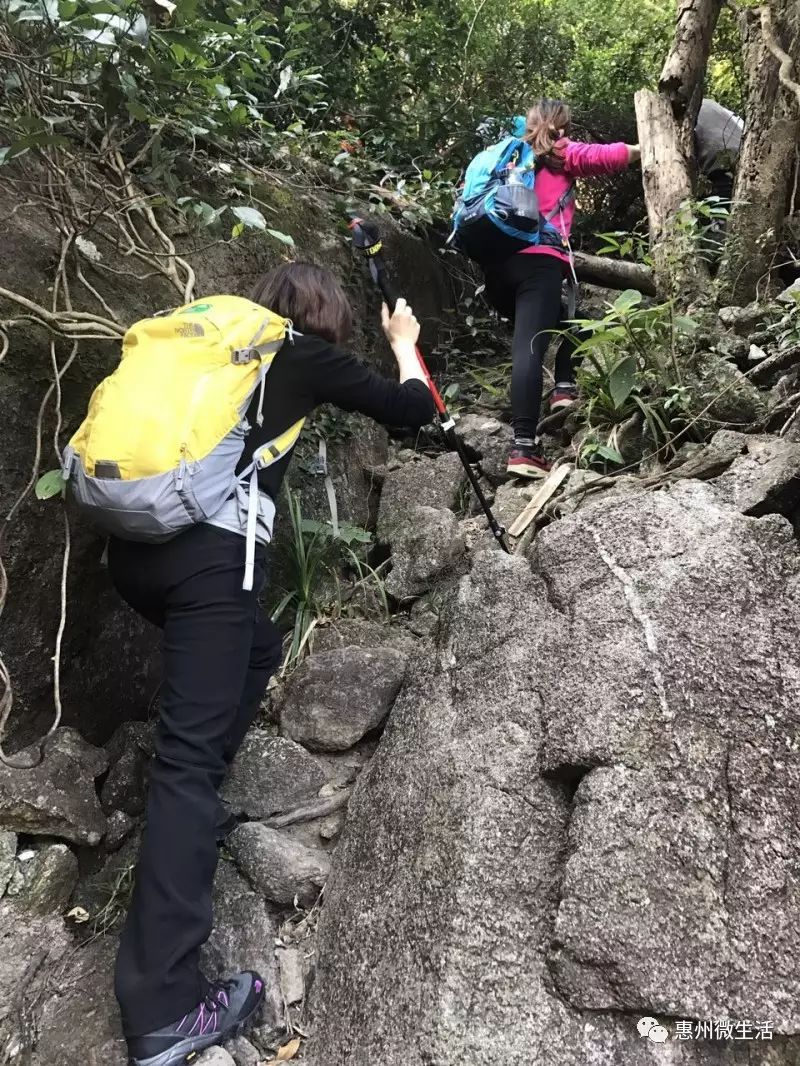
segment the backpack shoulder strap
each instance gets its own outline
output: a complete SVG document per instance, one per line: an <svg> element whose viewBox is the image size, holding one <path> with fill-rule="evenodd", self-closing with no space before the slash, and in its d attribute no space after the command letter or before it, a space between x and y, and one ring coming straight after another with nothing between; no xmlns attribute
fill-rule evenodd
<svg viewBox="0 0 800 1066"><path fill-rule="evenodd" d="M573 182L561 196L555 205L544 217L544 222L548 223L552 221L558 214L562 212L575 197L575 187Z"/></svg>

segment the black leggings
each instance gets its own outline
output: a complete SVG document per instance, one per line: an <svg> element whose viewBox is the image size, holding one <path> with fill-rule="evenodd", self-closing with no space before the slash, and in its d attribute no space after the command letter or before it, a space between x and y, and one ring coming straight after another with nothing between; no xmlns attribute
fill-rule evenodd
<svg viewBox="0 0 800 1066"><path fill-rule="evenodd" d="M501 315L514 320L511 387L512 420L516 440L535 439L542 401L544 359L553 331L558 329L562 319L561 298L564 265L558 258L547 254L516 254L501 264L486 271L486 297ZM557 383L573 382L572 355L575 343L567 336L561 341L556 358L555 375Z"/></svg>
<svg viewBox="0 0 800 1066"><path fill-rule="evenodd" d="M199 968L199 951L212 929L212 888L217 859L215 824L218 805L217 788L257 711L270 676L280 661L281 641L277 628L260 610L257 598L265 573L263 548L257 551L254 591L244 592L245 538L200 524L164 544L145 544L111 540L109 568L118 593L142 616L164 629L164 679L155 753L151 766L146 822L135 879L135 887L117 958L116 987L126 1037L141 1036L172 1022L196 1007L208 988Z"/></svg>

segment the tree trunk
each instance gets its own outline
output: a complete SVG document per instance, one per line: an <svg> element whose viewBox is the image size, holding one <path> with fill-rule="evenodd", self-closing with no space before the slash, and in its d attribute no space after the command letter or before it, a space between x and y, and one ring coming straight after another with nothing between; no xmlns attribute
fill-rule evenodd
<svg viewBox="0 0 800 1066"><path fill-rule="evenodd" d="M706 66L714 31L721 8L721 0L679 0L677 24L672 46L659 79L659 92L669 100L676 118L688 117L690 123L688 132L692 135L701 100Z"/></svg>
<svg viewBox="0 0 800 1066"><path fill-rule="evenodd" d="M745 130L738 165L727 238L719 274L719 293L721 302L743 304L757 297L760 283L767 280L779 246L781 229L787 209L800 127L797 99L791 84L781 84L781 64L770 48L770 43L776 44L791 58L796 73L800 59L800 16L796 0L773 0L767 15L765 36L763 14L757 9L745 9L742 14L745 70L748 82ZM784 82L787 77L784 63Z"/></svg>
<svg viewBox="0 0 800 1066"><path fill-rule="evenodd" d="M678 0L676 27L672 45L660 77L658 94L642 89L635 98L644 183L656 279L660 290L687 302L710 287L710 275L693 238L692 215L683 205L693 198L696 182L694 128L702 97L702 90L711 42L721 7L721 0Z"/></svg>
<svg viewBox="0 0 800 1066"><path fill-rule="evenodd" d="M618 289L635 289L647 295L656 296L655 280L652 269L643 264L590 255L580 252L575 252L575 261L576 274L580 280L593 284Z"/></svg>
<svg viewBox="0 0 800 1066"><path fill-rule="evenodd" d="M710 283L708 268L700 258L691 236L691 212L683 205L693 197L690 158L685 154L681 125L675 118L671 103L666 96L642 89L634 97L641 149L644 191L647 208L655 275L658 288L667 296L683 296L687 301L707 289Z"/></svg>

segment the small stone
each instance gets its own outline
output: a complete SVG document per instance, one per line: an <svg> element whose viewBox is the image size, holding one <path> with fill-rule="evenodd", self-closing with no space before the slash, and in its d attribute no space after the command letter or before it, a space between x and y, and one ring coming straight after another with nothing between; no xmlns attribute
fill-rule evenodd
<svg viewBox="0 0 800 1066"><path fill-rule="evenodd" d="M60 838L76 844L97 846L106 831L106 820L97 798L94 780L108 765L105 753L84 741L76 731L61 727L47 743L43 760L29 769L16 769L0 764L0 828L16 832ZM19 754L38 759L38 746L34 746Z"/></svg>
<svg viewBox="0 0 800 1066"><path fill-rule="evenodd" d="M78 873L78 859L64 843L42 845L28 861L19 863L8 887L8 895L15 897L17 905L32 914L45 915L51 913L61 913L66 907L77 883Z"/></svg>
<svg viewBox="0 0 800 1066"><path fill-rule="evenodd" d="M283 737L276 737L261 729L252 729L244 740L221 792L222 797L235 813L244 813L251 818L263 818L289 810L317 794L327 778L323 765L297 743Z"/></svg>
<svg viewBox="0 0 800 1066"><path fill-rule="evenodd" d="M132 817L124 811L114 809L108 817L108 826L105 841L105 846L110 852L119 848L135 827L136 823Z"/></svg>
<svg viewBox="0 0 800 1066"><path fill-rule="evenodd" d="M196 1066L236 1066L235 1061L225 1049L219 1046L208 1049L200 1054L198 1058L194 1060Z"/></svg>
<svg viewBox="0 0 800 1066"><path fill-rule="evenodd" d="M256 1048L245 1037L238 1037L225 1045L225 1049L231 1056L236 1066L260 1066L262 1058Z"/></svg>
<svg viewBox="0 0 800 1066"><path fill-rule="evenodd" d="M305 995L304 961L301 951L295 947L290 947L276 950L280 974L280 984L284 1001L289 1006L302 1001Z"/></svg>
<svg viewBox="0 0 800 1066"><path fill-rule="evenodd" d="M319 820L317 825L319 836L324 840L328 841L336 839L341 833L346 820L346 814L343 809L342 811L338 811Z"/></svg>
<svg viewBox="0 0 800 1066"><path fill-rule="evenodd" d="M0 832L0 897L4 893L10 881L15 869L15 862L17 843L17 835L11 832Z"/></svg>
<svg viewBox="0 0 800 1066"><path fill-rule="evenodd" d="M362 648L348 647L312 655L294 672L284 686L278 702L282 731L293 740L315 751L345 751L385 720L401 686L405 672L407 656L391 648Z"/></svg>
<svg viewBox="0 0 800 1066"><path fill-rule="evenodd" d="M755 344L750 344L748 354L748 361L752 363L762 361L768 357L768 353L764 351L764 349Z"/></svg>
<svg viewBox="0 0 800 1066"><path fill-rule="evenodd" d="M312 905L325 883L330 872L330 860L323 850L309 848L262 824L253 822L242 825L229 838L227 846L237 865L253 887L272 903L289 906L297 898L302 905Z"/></svg>

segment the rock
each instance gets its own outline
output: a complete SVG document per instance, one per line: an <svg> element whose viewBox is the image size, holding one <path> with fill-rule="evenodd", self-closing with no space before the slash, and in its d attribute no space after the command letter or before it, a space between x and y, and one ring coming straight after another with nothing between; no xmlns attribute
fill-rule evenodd
<svg viewBox="0 0 800 1066"><path fill-rule="evenodd" d="M381 497L377 526L377 539L392 549L392 569L386 580L386 589L395 599L403 601L415 598L428 590L442 573L455 567L465 551L464 539L453 511L458 507L467 481L458 456L453 453L446 453L433 460L423 460L408 464L387 475Z"/></svg>
<svg viewBox="0 0 800 1066"><path fill-rule="evenodd" d="M331 624L318 627L315 631L313 639L313 648L315 653L348 647L367 648L377 648L390 647L407 654L412 651L416 643L411 633L401 625L356 618L344 618L332 621Z"/></svg>
<svg viewBox="0 0 800 1066"><path fill-rule="evenodd" d="M318 834L323 840L330 841L335 839L340 835L346 820L346 813L343 809L316 821Z"/></svg>
<svg viewBox="0 0 800 1066"><path fill-rule="evenodd" d="M797 278L777 296L776 300L782 303L793 304L800 303L800 278Z"/></svg>
<svg viewBox="0 0 800 1066"><path fill-rule="evenodd" d="M224 1048L217 1046L208 1049L201 1053L198 1058L194 1060L197 1066L236 1066L235 1060L232 1057Z"/></svg>
<svg viewBox="0 0 800 1066"><path fill-rule="evenodd" d="M4 893L15 870L15 861L17 845L17 835L11 832L0 832L0 897Z"/></svg>
<svg viewBox="0 0 800 1066"><path fill-rule="evenodd" d="M767 318L767 309L761 304L754 302L744 306L728 306L719 309L717 318L723 328L733 330L738 333L749 334L756 326Z"/></svg>
<svg viewBox="0 0 800 1066"><path fill-rule="evenodd" d="M411 506L406 513L406 525L402 532L396 532L392 541L392 566L385 583L387 592L400 602L412 599L426 592L445 574L456 569L465 556L466 544L456 516L451 511L439 510L426 506Z"/></svg>
<svg viewBox="0 0 800 1066"><path fill-rule="evenodd" d="M509 482L498 487L492 507L496 518L503 525L509 527L522 512L531 500L536 488L529 485L521 486L517 483Z"/></svg>
<svg viewBox="0 0 800 1066"><path fill-rule="evenodd" d="M658 492L633 491L598 498L538 534L530 560L486 552L445 599L435 652L413 663L378 750L354 790L321 913L312 1006L315 1023L308 1058L316 1066L377 1062L386 1066L429 1060L437 1066L598 1066L651 1064L653 1051L634 1031L638 1016L771 1020L776 1033L796 1034L800 1025L800 909L787 901L800 899L800 840L795 829L800 757L795 740L800 688L800 547L783 517L751 518L720 502L712 487L692 480ZM685 1049L670 1041L670 1063L724 1066L732 1051L705 1040Z"/></svg>
<svg viewBox="0 0 800 1066"><path fill-rule="evenodd" d="M271 735L262 729L250 729L241 747L221 792L222 797L235 813L243 813L252 818L265 818L273 814L289 810L315 795L327 779L321 763L297 744L285 738Z"/></svg>
<svg viewBox="0 0 800 1066"><path fill-rule="evenodd" d="M284 1001L288 1006L301 1002L305 997L304 961L302 953L297 947L279 948L276 952L278 960L281 990Z"/></svg>
<svg viewBox="0 0 800 1066"><path fill-rule="evenodd" d="M760 421L766 413L766 403L763 395L735 366L723 358L712 353L705 353L697 370L685 373L684 382L691 390L691 411L698 416L701 410L711 423L727 423L733 425L749 425Z"/></svg>
<svg viewBox="0 0 800 1066"><path fill-rule="evenodd" d="M111 851L118 849L136 827L136 822L125 812L118 810L114 810L108 816L106 837L104 842L107 849Z"/></svg>
<svg viewBox="0 0 800 1066"><path fill-rule="evenodd" d="M711 345L716 353L727 360L735 362L741 368L747 365L750 346L746 338L730 333L722 333L711 336Z"/></svg>
<svg viewBox="0 0 800 1066"><path fill-rule="evenodd" d="M226 1044L225 1049L231 1056L236 1066L261 1066L262 1061L262 1057L253 1045L245 1037L237 1037L236 1039Z"/></svg>
<svg viewBox="0 0 800 1066"><path fill-rule="evenodd" d="M294 841L277 831L259 823L247 823L236 829L227 842L228 848L239 868L254 888L270 902L281 905L291 905L296 896L302 905L312 905L326 881L330 870L330 860L323 851L306 847Z"/></svg>
<svg viewBox="0 0 800 1066"><path fill-rule="evenodd" d="M743 453L736 456L727 470L709 483L721 501L729 503L745 514L760 516L769 513L778 513L791 517L800 505L800 444L770 435L757 436L742 435ZM715 437L710 443L714 447Z"/></svg>
<svg viewBox="0 0 800 1066"><path fill-rule="evenodd" d="M762 348L755 344L750 344L747 357L750 364L760 362L768 357L768 353Z"/></svg>
<svg viewBox="0 0 800 1066"><path fill-rule="evenodd" d="M73 940L60 916L26 914L13 900L5 899L0 902L0 1062L25 1062L19 1056L23 1049L29 1047L31 1039L31 1015L35 1016L43 1005L48 1009L55 989L48 987L63 960L74 948ZM87 1058L77 1055L73 1058L35 1059L36 1066L42 1066L46 1060L50 1065L85 1062ZM73 1014L72 1027L75 1038L83 1038L83 1034L76 1025ZM49 1033L41 1032L39 1042L48 1040ZM97 1059L98 1063L113 1065L113 1060ZM27 1018L20 1011L22 1005L27 1008Z"/></svg>
<svg viewBox="0 0 800 1066"><path fill-rule="evenodd" d="M563 500L559 501L559 511L563 514L571 514L596 499L596 493L589 492L585 494L584 491L590 488L592 484L602 479L603 475L596 471L580 468L576 468L571 471L563 485Z"/></svg>
<svg viewBox="0 0 800 1066"><path fill-rule="evenodd" d="M82 874L73 895L73 904L84 909L92 917L92 929L96 925L101 931L108 932L119 927L124 919L129 904L134 882L135 869L141 842L141 833L135 830L118 849L105 856L102 862Z"/></svg>
<svg viewBox="0 0 800 1066"><path fill-rule="evenodd" d="M224 977L245 970L254 970L260 974L265 983L265 1002L257 1017L258 1025L275 1025L282 1017L279 979L274 950L274 942L278 932L277 923L261 898L257 895L231 862L223 861L218 866L214 890L214 926L211 936L201 951L201 967L210 975Z"/></svg>
<svg viewBox="0 0 800 1066"><path fill-rule="evenodd" d="M291 739L314 751L344 751L384 721L401 686L407 662L407 655L390 648L364 648L348 647L312 655L295 670L284 685L277 700L282 732Z"/></svg>
<svg viewBox="0 0 800 1066"><path fill-rule="evenodd" d="M108 750L112 765L101 792L101 801L106 814L116 809L135 817L144 812L149 763L154 751L154 730L150 724L139 722L126 722L116 732L109 743Z"/></svg>
<svg viewBox="0 0 800 1066"><path fill-rule="evenodd" d="M0 827L16 832L61 838L76 844L97 846L106 831L106 821L96 795L93 781L106 767L105 753L81 740L76 731L61 727L47 743L43 762L29 769L13 769L0 763ZM25 756L38 757L38 747L33 746L20 754Z"/></svg>
<svg viewBox="0 0 800 1066"><path fill-rule="evenodd" d="M419 637L429 637L434 633L438 623L438 606L439 596L435 593L420 597L414 601L409 612L409 630Z"/></svg>
<svg viewBox="0 0 800 1066"><path fill-rule="evenodd" d="M406 528L408 512L411 506L422 505L440 510L457 510L467 481L461 462L455 453L447 452L432 460L426 458L407 464L387 475L381 496L378 521L378 537L384 541L391 541L392 535L398 530L402 531Z"/></svg>
<svg viewBox="0 0 800 1066"><path fill-rule="evenodd" d="M470 412L460 417L456 424L456 433L464 442L468 449L479 461L482 470L492 484L499 485L507 479L506 469L509 453L513 444L513 431L511 426L490 415Z"/></svg>
<svg viewBox="0 0 800 1066"><path fill-rule="evenodd" d="M43 983L46 994L43 998L38 1029L39 1034L31 1066L125 1066L128 1060L120 1023L119 1009L113 994L113 975L117 944L116 937L99 937L70 952L58 980L52 980L52 973Z"/></svg>
<svg viewBox="0 0 800 1066"><path fill-rule="evenodd" d="M78 859L64 843L41 845L29 860L18 864L7 890L9 897L15 898L17 905L30 913L45 915L51 913L61 913L65 910L75 888L78 876Z"/></svg>

